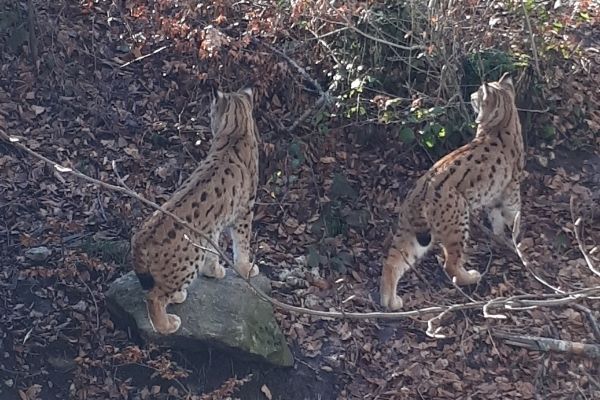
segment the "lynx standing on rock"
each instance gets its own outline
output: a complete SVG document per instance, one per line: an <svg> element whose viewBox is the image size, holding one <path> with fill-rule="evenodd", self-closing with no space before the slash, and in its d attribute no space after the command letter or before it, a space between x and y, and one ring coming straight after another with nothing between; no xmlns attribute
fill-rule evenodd
<svg viewBox="0 0 600 400"><path fill-rule="evenodd" d="M177 331L181 324L180 317L165 312L169 303L182 303L187 297L186 288L199 273L216 278L224 278L225 272L206 237L216 244L222 231L227 227L231 228L235 267L246 276L258 275L258 267L252 265L249 258L251 227L258 180L258 133L253 115L253 91L248 88L234 93L214 92L210 114L213 140L207 157L163 206L167 210L173 213L203 233L204 237L190 231L167 215L158 211L149 218L132 238L132 252L134 269L144 290L149 290L146 301L150 320L155 330L163 335Z"/></svg>
<svg viewBox="0 0 600 400"><path fill-rule="evenodd" d="M395 311L403 307L402 299L396 294L398 282L405 272L423 256L434 242L441 242L445 256L444 269L459 286L477 283L481 276L477 270L465 270L465 247L468 240L470 211L486 207L495 235L503 234L505 225L512 227L514 217L520 210L520 184L525 162L521 127L515 103L515 91L510 75L504 74L498 82L484 83L471 97L472 106L477 114L476 122L478 126L476 136L472 141L442 158L423 176L419 179L402 204L399 214L399 222L387 258L384 262L380 285L381 305Z"/></svg>

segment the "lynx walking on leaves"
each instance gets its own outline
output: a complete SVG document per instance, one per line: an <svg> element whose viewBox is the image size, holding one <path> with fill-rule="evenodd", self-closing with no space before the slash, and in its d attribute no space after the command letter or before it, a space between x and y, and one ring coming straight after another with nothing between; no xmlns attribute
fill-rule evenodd
<svg viewBox="0 0 600 400"><path fill-rule="evenodd" d="M511 77L505 73L498 81L483 84L471 97L471 102L477 116L475 121L478 125L475 138L469 143L453 151L438 161L416 183L400 207L398 223L387 257L384 262L380 283L381 305L390 310L400 310L404 304L396 292L398 281L410 267L423 257L434 243L441 243L445 257L444 269L457 285L469 285L479 281L480 273L475 270L466 270L464 266L466 259L465 250L469 235L469 220L471 211L486 207L494 234L503 235L505 226L512 227L513 221L521 206L520 188L525 162L524 148L519 118L515 103L515 90Z"/></svg>
<svg viewBox="0 0 600 400"><path fill-rule="evenodd" d="M213 139L207 156L190 176L162 207L173 213L197 229L202 235L190 231L167 215L157 210L132 237L132 254L134 269L143 288L147 290L146 299L149 317L154 329L161 334L169 334L178 330L182 320L176 315L166 313L167 304L184 302L187 296L186 288L199 273L216 278L224 278L225 271L207 238L217 245L221 232L229 227L233 241L234 263L237 270L246 277L258 275L258 267L250 263L250 245L251 227L258 180L258 133L253 114L253 91L249 87L233 93L214 91L210 111L211 127Z"/></svg>

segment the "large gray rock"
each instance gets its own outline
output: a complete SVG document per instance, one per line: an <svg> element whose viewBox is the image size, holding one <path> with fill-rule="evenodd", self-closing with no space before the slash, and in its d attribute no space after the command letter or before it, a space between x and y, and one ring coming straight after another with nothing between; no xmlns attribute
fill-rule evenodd
<svg viewBox="0 0 600 400"><path fill-rule="evenodd" d="M258 298L241 278L228 268L226 277L219 280L201 277L197 278L189 288L186 301L182 304L169 306L168 311L181 316L182 324L179 330L173 334L164 336L153 331L148 318L143 292L135 274L131 272L116 280L106 293L107 306L116 321L126 324L136 331L143 340L182 350L195 351L209 346L229 352L241 358L260 359L279 366L293 366L293 357L282 333L274 317L272 306ZM262 275L251 279L266 293L270 292L270 281Z"/></svg>

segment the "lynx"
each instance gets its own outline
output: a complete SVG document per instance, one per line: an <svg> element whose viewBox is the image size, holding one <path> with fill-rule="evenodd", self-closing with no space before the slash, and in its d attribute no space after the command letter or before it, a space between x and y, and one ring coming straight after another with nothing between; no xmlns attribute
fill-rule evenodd
<svg viewBox="0 0 600 400"><path fill-rule="evenodd" d="M149 317L154 329L161 334L169 334L178 330L182 320L176 315L166 313L167 304L184 302L187 296L187 287L199 273L216 278L224 278L225 271L207 238L217 245L221 232L229 227L233 242L234 263L238 271L246 276L258 275L258 268L250 263L250 244L251 227L258 180L258 133L253 115L253 91L249 87L237 92L225 93L217 90L213 94L210 115L213 138L208 154L198 167L162 207L173 213L197 229L203 236L190 231L167 215L158 211L154 213L132 237L132 254L134 269L144 290L148 290L146 299Z"/></svg>
<svg viewBox="0 0 600 400"><path fill-rule="evenodd" d="M421 258L434 243L441 243L445 258L444 269L457 285L469 285L479 281L480 273L475 270L466 270L463 265L466 261L465 250L469 234L469 219L471 211L486 208L495 235L503 235L505 226L512 227L514 218L521 206L520 187L525 161L521 127L515 103L515 91L512 80L508 74L504 74L498 81L483 84L471 97L472 106L477 116L475 121L478 125L475 138L469 143L453 151L434 164L416 183L400 207L398 224L387 257L384 262L380 285L381 303L386 309L397 310L403 307L402 299L396 293L398 282L405 272Z"/></svg>

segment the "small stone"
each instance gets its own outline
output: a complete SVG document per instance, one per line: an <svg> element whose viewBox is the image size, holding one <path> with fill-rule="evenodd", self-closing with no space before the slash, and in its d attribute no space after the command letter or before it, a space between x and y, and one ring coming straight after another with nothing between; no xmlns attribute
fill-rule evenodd
<svg viewBox="0 0 600 400"><path fill-rule="evenodd" d="M44 246L40 246L40 247L31 248L25 251L25 257L26 257L30 260L36 262L43 262L45 261L51 256L52 252L50 249Z"/></svg>
<svg viewBox="0 0 600 400"><path fill-rule="evenodd" d="M272 306L258 297L241 277L229 269L224 279L213 279L199 276L187 290L188 294L186 301L181 304L169 306L168 311L181 317L182 324L178 331L170 335L160 335L152 329L147 313L144 293L135 274L131 272L113 282L106 294L107 306L115 321L128 326L138 333L143 340L185 351L196 351L200 348L212 347L228 352L237 357L264 361L274 365L289 367L295 362L275 318ZM260 275L251 279L253 283L266 293L270 293L270 280Z"/></svg>

